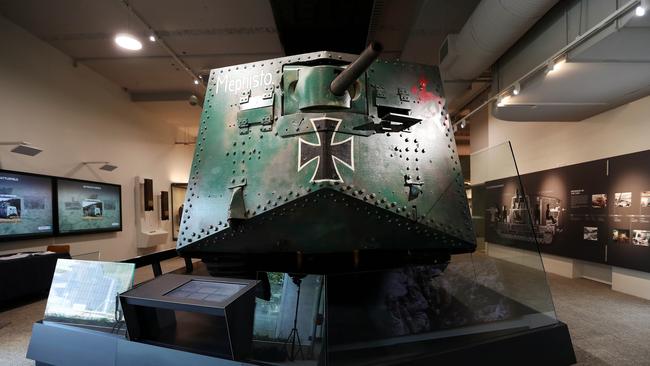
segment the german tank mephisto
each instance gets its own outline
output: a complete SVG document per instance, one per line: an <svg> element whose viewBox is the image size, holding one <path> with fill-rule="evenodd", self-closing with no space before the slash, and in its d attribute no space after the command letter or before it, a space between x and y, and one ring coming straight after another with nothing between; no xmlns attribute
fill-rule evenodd
<svg viewBox="0 0 650 366"><path fill-rule="evenodd" d="M475 240L458 157L437 67L399 62L376 60L381 47L374 42L359 56L322 51L215 69L210 74L183 213L177 249L181 255L203 258L207 262L258 270L295 271L314 273L394 266L407 262L446 263L452 254L470 252L475 249Z"/></svg>

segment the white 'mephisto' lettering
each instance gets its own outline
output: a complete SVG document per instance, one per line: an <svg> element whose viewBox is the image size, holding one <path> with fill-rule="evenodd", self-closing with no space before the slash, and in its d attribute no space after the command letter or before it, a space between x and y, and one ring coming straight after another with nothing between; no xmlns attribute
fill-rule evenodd
<svg viewBox="0 0 650 366"><path fill-rule="evenodd" d="M238 92L256 88L262 86L267 86L272 84L273 78L272 73L262 71L261 72L241 77L237 79L232 79L227 75L218 75L217 80L215 94L217 94L221 91L223 92L236 93Z"/></svg>

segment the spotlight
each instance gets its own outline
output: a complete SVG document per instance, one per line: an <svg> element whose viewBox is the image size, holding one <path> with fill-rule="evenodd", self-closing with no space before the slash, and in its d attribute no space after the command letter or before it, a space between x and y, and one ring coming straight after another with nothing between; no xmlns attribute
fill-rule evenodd
<svg viewBox="0 0 650 366"><path fill-rule="evenodd" d="M155 42L156 40L156 36L152 34L152 35L149 36L149 41L151 42Z"/></svg>
<svg viewBox="0 0 650 366"><path fill-rule="evenodd" d="M511 96L499 96L497 99L497 107L501 107L505 106L510 97Z"/></svg>
<svg viewBox="0 0 650 366"><path fill-rule="evenodd" d="M197 79L195 79L194 82L195 85L198 85L199 84L199 80Z"/></svg>
<svg viewBox="0 0 650 366"><path fill-rule="evenodd" d="M122 48L133 51L142 49L142 43L135 37L129 34L124 33L116 35L114 40L116 44Z"/></svg>
<svg viewBox="0 0 650 366"><path fill-rule="evenodd" d="M460 128L463 129L466 127L466 120L464 119L463 118L460 122Z"/></svg>
<svg viewBox="0 0 650 366"><path fill-rule="evenodd" d="M34 146L33 146L26 142L0 142L0 145L17 145L10 151L14 153L30 156L34 156L42 152L43 150Z"/></svg>
<svg viewBox="0 0 650 366"><path fill-rule="evenodd" d="M520 94L521 90L521 86L519 82L517 82L514 87L513 90L512 94L516 96Z"/></svg>
<svg viewBox="0 0 650 366"><path fill-rule="evenodd" d="M635 9L635 15L641 17L645 15L648 7L648 1L646 0L640 0L638 5Z"/></svg>
<svg viewBox="0 0 650 366"><path fill-rule="evenodd" d="M549 73L551 73L557 71L562 68L562 67L566 61L566 60L564 57L563 59L551 61L548 64L546 72Z"/></svg>

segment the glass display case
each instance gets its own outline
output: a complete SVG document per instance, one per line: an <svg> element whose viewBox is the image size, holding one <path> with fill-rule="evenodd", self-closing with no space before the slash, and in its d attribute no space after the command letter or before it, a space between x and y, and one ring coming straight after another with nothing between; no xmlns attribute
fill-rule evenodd
<svg viewBox="0 0 650 366"><path fill-rule="evenodd" d="M510 144L506 143L472 155L472 181L481 183L508 177L511 186L501 190L509 207L481 207L482 197L498 187L478 184L473 185L474 221L490 221L506 235L517 235L519 245L486 244L481 236L477 238L478 247L473 253L452 255L448 263L425 257L408 267L401 264L373 269L330 271L326 274L308 274L259 272L257 278L263 279L254 291L249 287L250 306L229 305L251 321L229 321L221 330L221 338L229 340L230 348L246 345L246 350L236 357L237 365L302 365L309 366L473 364L511 364L568 365L576 361L567 327L557 319L539 248L539 223L531 209L531 200L520 180ZM207 319L192 322L177 322L171 339L141 342L130 325L128 338L116 334L118 364L134 364L155 358L158 365L190 364L235 365L228 357L218 356L219 343L214 341ZM193 281L196 275L208 275L208 267L198 264L191 275L161 276L122 296L140 307L152 305L174 312L176 319L185 319L179 313L190 311L188 305L200 305L203 312L228 311L219 304L226 298L242 291L236 284L247 280L222 281L218 284ZM45 362L54 359L38 343L46 344L49 336L37 324L29 354L31 358ZM140 328L152 319L170 319L140 311L130 312L126 306L126 321L139 318ZM144 290L159 288L165 279L176 278L180 283L166 286L154 296ZM238 325L252 328L252 332L232 337ZM182 347L189 338L200 343L201 349ZM553 224L552 210L544 225ZM78 357L78 350L65 357ZM166 334L156 331L151 336Z"/></svg>
<svg viewBox="0 0 650 366"><path fill-rule="evenodd" d="M255 318L253 354L256 362L283 363L295 359L314 365L413 365L419 360L434 360L452 350L466 349L497 339L511 338L559 325L538 246L540 239L525 188L518 179L519 183L511 190L516 193L508 200L512 205L497 213L503 218L504 230L527 240L528 248L485 245L482 237L478 238L478 248L474 253L453 255L449 263L420 265L381 270L305 276L298 284L289 274L273 274L271 301L257 300ZM509 142L473 155L472 160L472 178L481 181L518 176L517 166ZM298 312L294 312L299 284L301 293ZM574 356L567 333L569 361ZM300 346L292 334L292 328L297 328ZM484 208L488 217L492 208ZM481 187L489 191L492 187Z"/></svg>

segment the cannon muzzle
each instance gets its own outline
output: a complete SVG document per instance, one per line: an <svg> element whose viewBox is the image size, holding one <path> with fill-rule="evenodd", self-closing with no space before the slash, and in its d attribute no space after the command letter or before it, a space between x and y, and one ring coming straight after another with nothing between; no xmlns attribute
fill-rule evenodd
<svg viewBox="0 0 650 366"><path fill-rule="evenodd" d="M341 97L345 92L370 66L378 57L384 47L378 42L371 42L365 50L361 53L359 57L337 76L330 84L330 89L333 94Z"/></svg>

